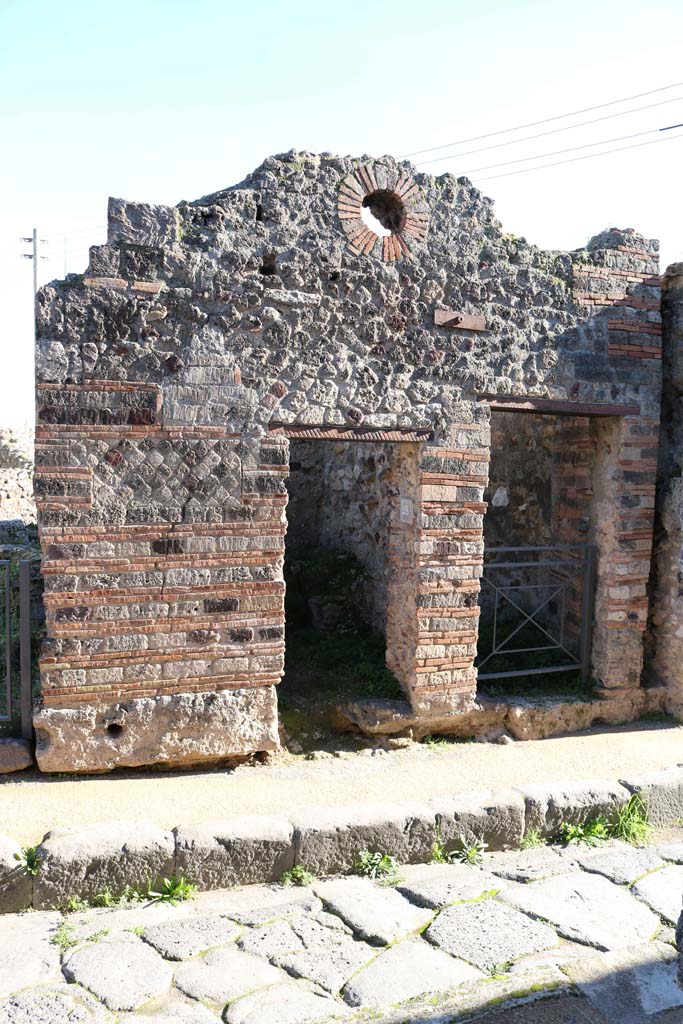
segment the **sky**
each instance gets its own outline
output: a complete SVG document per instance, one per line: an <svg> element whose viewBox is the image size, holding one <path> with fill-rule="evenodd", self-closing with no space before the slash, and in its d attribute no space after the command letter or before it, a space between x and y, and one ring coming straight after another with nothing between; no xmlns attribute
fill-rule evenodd
<svg viewBox="0 0 683 1024"><path fill-rule="evenodd" d="M477 4L455 0L347 0L333 5L314 0L260 0L259 4L216 0L117 0L116 4L76 0L0 0L0 427L33 421L33 322L32 264L20 254L30 248L19 240L37 227L41 240L40 283L86 269L88 246L105 241L107 196L174 205L236 183L268 155L293 148L355 155L405 155L649 92L646 96L526 129L413 157L428 172L467 174L494 202L505 229L546 248L576 249L607 226L631 227L662 242L662 267L683 259L683 131L653 131L683 122L683 4L678 0L561 3L554 0L492 0ZM529 172L527 168L656 140L654 144ZM600 117L609 119L534 139L528 136ZM589 148L552 156L541 156L580 146Z"/></svg>

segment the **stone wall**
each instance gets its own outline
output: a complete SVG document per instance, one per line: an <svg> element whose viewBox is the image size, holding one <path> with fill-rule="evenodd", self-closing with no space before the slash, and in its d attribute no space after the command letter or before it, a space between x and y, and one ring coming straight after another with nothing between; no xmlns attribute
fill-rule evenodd
<svg viewBox="0 0 683 1024"><path fill-rule="evenodd" d="M289 439L402 443L392 515L387 616L387 658L419 712L436 706L453 716L471 707L476 695L476 608L482 557L483 493L488 481L490 409L607 416L614 424L604 462L599 677L605 689L635 688L642 658L641 580L651 531L652 441L659 409L657 244L628 231L605 231L580 253L547 253L504 233L488 201L466 179L422 174L388 157L373 161L294 152L269 159L240 185L174 208L110 200L108 243L92 249L87 275L48 285L38 295L36 476L49 637L42 660L43 702L36 715L39 762L46 769L62 768L76 747L87 752L92 770L165 759L231 756L277 743L274 689L283 667L283 548ZM182 704L188 715L185 749L152 737ZM385 224L382 236L363 226L363 205ZM224 722L217 737L210 708L220 698Z"/></svg>
<svg viewBox="0 0 683 1024"><path fill-rule="evenodd" d="M650 583L650 613L645 680L648 684L666 687L668 711L683 717L683 541L683 262L669 266L663 277L662 310L664 332L662 410L657 486L655 546Z"/></svg>
<svg viewBox="0 0 683 1024"><path fill-rule="evenodd" d="M0 431L0 521L11 520L19 520L26 524L36 524L36 507L33 493L34 429L4 428Z"/></svg>

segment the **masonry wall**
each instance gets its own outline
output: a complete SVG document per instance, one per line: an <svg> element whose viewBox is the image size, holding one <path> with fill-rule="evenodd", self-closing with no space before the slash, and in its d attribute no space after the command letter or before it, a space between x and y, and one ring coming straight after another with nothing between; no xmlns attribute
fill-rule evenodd
<svg viewBox="0 0 683 1024"><path fill-rule="evenodd" d="M523 407L581 414L599 408L617 423L604 456L598 676L606 693L632 692L638 685L644 623L643 591L652 526L653 446L659 406L657 245L629 231L606 231L578 253L548 253L504 233L488 201L465 178L432 177L393 161L292 153L270 158L238 186L174 208L110 200L108 244L92 248L87 274L45 287L38 295L36 479L49 636L42 659L42 705L35 716L39 763L47 770L104 770L118 765L230 758L277 745L276 685L282 673L284 620L282 565L290 440L392 444L401 449L390 539L387 627L388 657L418 713L460 714L476 700L476 608L482 557L483 493L488 481L489 409ZM364 204L383 217L390 196L389 234L377 236L360 219Z"/></svg>
<svg viewBox="0 0 683 1024"><path fill-rule="evenodd" d="M645 680L648 685L665 687L667 710L680 717L683 713L683 518L683 263L676 263L669 267L663 277L662 309L664 336L664 354L661 426L657 486L655 547L650 582L650 611Z"/></svg>

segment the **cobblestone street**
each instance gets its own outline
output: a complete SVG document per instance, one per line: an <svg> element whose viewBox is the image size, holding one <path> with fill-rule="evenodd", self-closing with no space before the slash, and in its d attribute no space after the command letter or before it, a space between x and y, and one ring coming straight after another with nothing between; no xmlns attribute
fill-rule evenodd
<svg viewBox="0 0 683 1024"><path fill-rule="evenodd" d="M400 879L385 885L355 876L314 882L308 887L257 886L203 893L184 903L132 904L73 913L33 912L3 916L0 931L0 1024L212 1024L300 1024L338 1019L442 1024L481 1015L488 1024L676 1024L683 1019L683 993L675 985L674 926L680 910L683 887L683 831L642 849L614 841L595 848L575 845L491 854L480 867L461 864L400 867Z"/></svg>

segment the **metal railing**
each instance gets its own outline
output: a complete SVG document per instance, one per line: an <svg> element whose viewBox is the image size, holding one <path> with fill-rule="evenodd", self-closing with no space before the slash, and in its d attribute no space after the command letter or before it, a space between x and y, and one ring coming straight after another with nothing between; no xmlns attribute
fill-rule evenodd
<svg viewBox="0 0 683 1024"><path fill-rule="evenodd" d="M486 549L481 586L480 604L482 611L480 635L486 631L483 627L491 623L491 649L477 657L478 680L557 673L578 670L584 683L590 678L596 562L596 549L591 545L555 545L557 546L496 547ZM503 658L506 663L514 656L548 651L547 664L541 667L520 666L482 672L487 664ZM559 665L551 663L550 651L562 654ZM517 636L524 646L510 646ZM526 636L536 637L536 642L522 640Z"/></svg>

